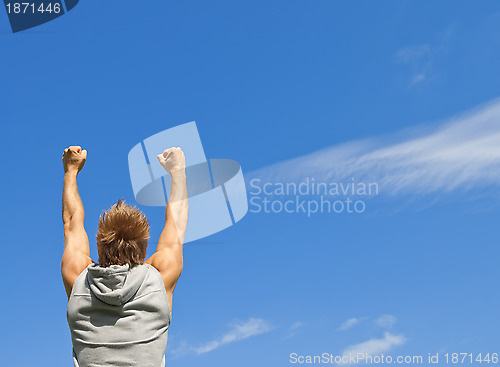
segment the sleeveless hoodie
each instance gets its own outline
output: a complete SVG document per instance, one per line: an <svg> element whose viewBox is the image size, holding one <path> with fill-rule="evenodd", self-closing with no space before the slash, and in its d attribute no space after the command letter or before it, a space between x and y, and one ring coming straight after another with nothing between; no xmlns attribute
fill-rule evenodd
<svg viewBox="0 0 500 367"><path fill-rule="evenodd" d="M171 316L171 311L162 277L154 267L148 264L137 265L131 268L128 264L102 267L94 263L88 266L76 279L68 302L67 317L73 344L73 359L75 367L163 367L165 362L164 358Z"/></svg>

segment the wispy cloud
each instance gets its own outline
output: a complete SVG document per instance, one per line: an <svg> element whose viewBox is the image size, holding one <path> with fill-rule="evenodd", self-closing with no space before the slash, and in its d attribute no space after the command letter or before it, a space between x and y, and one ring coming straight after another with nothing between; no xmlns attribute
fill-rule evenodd
<svg viewBox="0 0 500 367"><path fill-rule="evenodd" d="M359 353L368 356L373 356L388 352L394 348L394 347L402 345L406 342L406 338L402 335L395 335L385 331L383 338L374 338L367 341L352 345L343 350L342 354L346 361L350 355L355 356Z"/></svg>
<svg viewBox="0 0 500 367"><path fill-rule="evenodd" d="M383 315L374 320L376 325L380 327L387 328L392 328L396 322L397 320L395 316L391 315Z"/></svg>
<svg viewBox="0 0 500 367"><path fill-rule="evenodd" d="M325 182L347 182L353 178L358 182L374 182L378 184L380 194L391 195L411 194L418 195L464 191L480 188L500 186L500 100L496 100L488 104L465 114L454 117L445 122L431 126L415 128L389 136L360 140L332 146L312 153L272 165L247 174L248 182L255 177L265 182L302 182L307 178Z"/></svg>
<svg viewBox="0 0 500 367"><path fill-rule="evenodd" d="M437 61L447 54L449 41L453 34L455 28L452 24L442 32L437 37L433 42L403 47L396 51L394 57L396 63L404 67L410 74L410 85L414 86L429 82L438 78Z"/></svg>
<svg viewBox="0 0 500 367"><path fill-rule="evenodd" d="M297 334L298 330L302 328L306 325L305 323L300 321L295 321L287 330L287 334L281 339L284 340L294 337Z"/></svg>
<svg viewBox="0 0 500 367"><path fill-rule="evenodd" d="M343 331L347 330L351 328L362 321L364 319L358 318L351 318L347 320L340 325L337 330L339 331Z"/></svg>
<svg viewBox="0 0 500 367"><path fill-rule="evenodd" d="M392 315L386 314L373 319L372 318L373 323L379 327L385 328L387 329L391 328L396 323L397 319L396 317ZM344 331L350 329L355 326L368 319L368 317L355 317L348 319L341 324L337 329L337 331Z"/></svg>
<svg viewBox="0 0 500 367"><path fill-rule="evenodd" d="M215 350L225 345L242 340L271 331L273 328L268 322L262 319L255 318L251 318L244 322L233 324L230 329L220 337L197 346L193 346L186 342L182 342L178 347L169 352L175 357L178 357L193 353L198 355L207 353Z"/></svg>
<svg viewBox="0 0 500 367"><path fill-rule="evenodd" d="M433 66L433 53L430 44L424 44L422 45L410 46L399 49L396 53L395 57L397 63L405 65L410 68L412 74L411 79L411 84L416 84L421 83L429 79L431 75Z"/></svg>

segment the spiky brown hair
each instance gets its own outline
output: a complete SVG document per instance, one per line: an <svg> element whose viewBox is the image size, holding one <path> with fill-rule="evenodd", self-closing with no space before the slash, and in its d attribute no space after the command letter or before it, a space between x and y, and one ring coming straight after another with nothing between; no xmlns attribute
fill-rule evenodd
<svg viewBox="0 0 500 367"><path fill-rule="evenodd" d="M143 263L145 259L150 229L149 223L145 215L135 207L125 204L124 200L120 199L108 210L103 212L100 216L96 238L99 258L99 265L106 267L113 265L123 265L128 264L132 267Z"/></svg>

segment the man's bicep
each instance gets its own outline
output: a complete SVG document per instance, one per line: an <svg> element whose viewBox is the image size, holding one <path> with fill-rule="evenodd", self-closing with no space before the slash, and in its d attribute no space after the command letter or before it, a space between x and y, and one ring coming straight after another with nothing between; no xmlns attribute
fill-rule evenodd
<svg viewBox="0 0 500 367"><path fill-rule="evenodd" d="M65 239L65 247L61 263L61 273L67 294L69 296L75 280L81 273L92 261L90 257L89 240L86 232L82 226L77 225L72 227L66 225L64 229Z"/></svg>
<svg viewBox="0 0 500 367"><path fill-rule="evenodd" d="M157 247L157 252L168 248L172 249L176 247L181 246L182 248L182 241L178 235L178 231L175 224L174 220L167 221L163 230L160 235Z"/></svg>
<svg viewBox="0 0 500 367"><path fill-rule="evenodd" d="M83 253L90 257L90 252L88 236L84 228L83 224L77 223L71 223L64 226L65 250L70 249L78 251Z"/></svg>
<svg viewBox="0 0 500 367"><path fill-rule="evenodd" d="M76 279L82 272L87 266L93 262L91 258L87 255L73 248L66 248L63 255L61 263L61 273L68 298L69 298L74 283Z"/></svg>

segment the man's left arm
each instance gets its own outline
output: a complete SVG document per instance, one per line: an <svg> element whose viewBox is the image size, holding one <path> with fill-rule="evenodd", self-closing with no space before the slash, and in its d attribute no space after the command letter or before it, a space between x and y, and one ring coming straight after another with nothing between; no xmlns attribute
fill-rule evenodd
<svg viewBox="0 0 500 367"><path fill-rule="evenodd" d="M65 248L61 263L61 272L68 299L69 299L73 285L76 279L87 266L93 262L90 256L89 240L86 232L84 228L84 208L78 192L77 181L78 174L83 167L86 160L87 152L78 146L71 146L63 152L64 180L62 206L62 213L64 228Z"/></svg>

